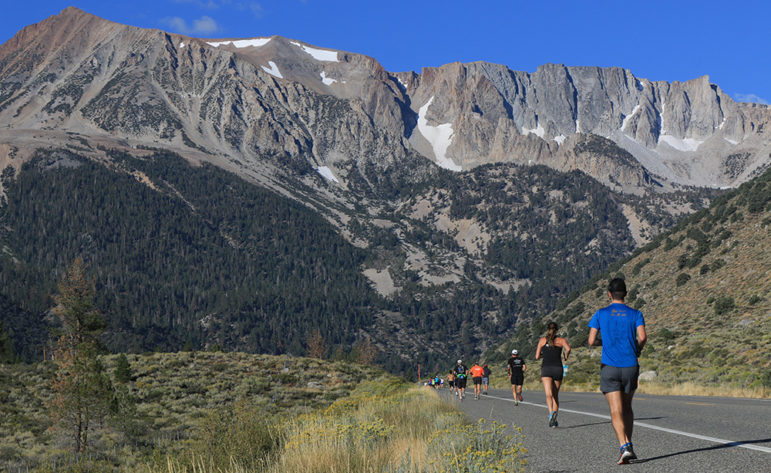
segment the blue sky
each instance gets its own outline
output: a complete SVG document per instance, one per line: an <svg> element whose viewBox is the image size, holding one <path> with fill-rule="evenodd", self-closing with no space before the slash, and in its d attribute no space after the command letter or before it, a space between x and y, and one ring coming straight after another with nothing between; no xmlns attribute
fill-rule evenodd
<svg viewBox="0 0 771 473"><path fill-rule="evenodd" d="M9 39L21 28L55 14L70 5L112 21L147 28L154 28L201 37L256 37L276 34L324 47L371 55L392 71L414 70L454 62L488 61L507 65L511 69L531 72L544 62L579 66L620 66L628 69L638 77L654 80L683 81L706 75L736 100L771 103L771 1L679 1L507 0L466 1L444 0L381 1L361 0L154 0L110 1L98 0L42 0L22 1L0 0L0 43Z"/></svg>

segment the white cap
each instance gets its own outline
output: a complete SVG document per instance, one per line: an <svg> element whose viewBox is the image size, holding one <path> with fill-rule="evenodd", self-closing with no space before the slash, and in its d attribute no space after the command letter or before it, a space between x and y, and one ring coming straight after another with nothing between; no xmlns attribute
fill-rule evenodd
<svg viewBox="0 0 771 473"><path fill-rule="evenodd" d="M457 363L460 364L462 363L462 360L458 359L460 360L457 360Z"/></svg>
<svg viewBox="0 0 771 473"><path fill-rule="evenodd" d="M511 353L513 355L517 355L518 353L519 352L515 349L513 349Z"/></svg>

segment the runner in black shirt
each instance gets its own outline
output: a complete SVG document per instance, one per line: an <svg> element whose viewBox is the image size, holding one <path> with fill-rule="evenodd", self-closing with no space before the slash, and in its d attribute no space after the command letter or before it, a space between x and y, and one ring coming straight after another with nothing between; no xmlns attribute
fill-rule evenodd
<svg viewBox="0 0 771 473"><path fill-rule="evenodd" d="M455 383L459 394L459 398L462 402L464 396L466 387L468 371L467 367L462 363L462 360L458 360L456 366L454 370L456 377Z"/></svg>
<svg viewBox="0 0 771 473"><path fill-rule="evenodd" d="M511 377L512 391L515 401L515 407L521 401L523 400L522 393L522 388L524 380L524 373L526 370L526 364L524 360L518 357L518 352L515 348L511 353L511 357L508 361L508 366L507 371Z"/></svg>

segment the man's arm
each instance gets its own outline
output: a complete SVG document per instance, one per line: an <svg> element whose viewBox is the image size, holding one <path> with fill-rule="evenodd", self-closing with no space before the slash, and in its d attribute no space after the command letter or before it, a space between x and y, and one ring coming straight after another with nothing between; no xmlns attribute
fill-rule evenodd
<svg viewBox="0 0 771 473"><path fill-rule="evenodd" d="M523 363L522 368L523 373L525 373L527 369L527 367L526 363Z"/></svg>
<svg viewBox="0 0 771 473"><path fill-rule="evenodd" d="M588 345L590 346L594 346L597 340L598 329L594 328L590 328L590 330L588 340Z"/></svg>
<svg viewBox="0 0 771 473"><path fill-rule="evenodd" d="M639 358L641 351L642 353L643 348L647 341L647 335L644 324L637 327L637 355Z"/></svg>

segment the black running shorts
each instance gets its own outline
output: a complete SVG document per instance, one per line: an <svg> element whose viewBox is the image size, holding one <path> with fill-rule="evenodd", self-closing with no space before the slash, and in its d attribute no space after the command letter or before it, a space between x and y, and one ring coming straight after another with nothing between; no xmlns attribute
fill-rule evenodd
<svg viewBox="0 0 771 473"><path fill-rule="evenodd" d="M639 370L639 366L621 368L607 365L602 365L601 370L601 381L600 388L603 393L622 391L625 393L629 393L637 389L638 385Z"/></svg>
<svg viewBox="0 0 771 473"><path fill-rule="evenodd" d="M514 385L518 385L520 386L524 384L524 374L522 373L518 373L516 374L512 374L511 377L511 384Z"/></svg>
<svg viewBox="0 0 771 473"><path fill-rule="evenodd" d="M546 377L551 378L555 381L561 381L563 378L563 366L555 366L545 365L547 366L542 366L541 371L541 376L542 378Z"/></svg>
<svg viewBox="0 0 771 473"><path fill-rule="evenodd" d="M460 378L456 379L456 386L459 388L465 389L466 388L467 380L466 378Z"/></svg>
<svg viewBox="0 0 771 473"><path fill-rule="evenodd" d="M474 385L481 385L482 381L482 377L474 377L472 378Z"/></svg>

